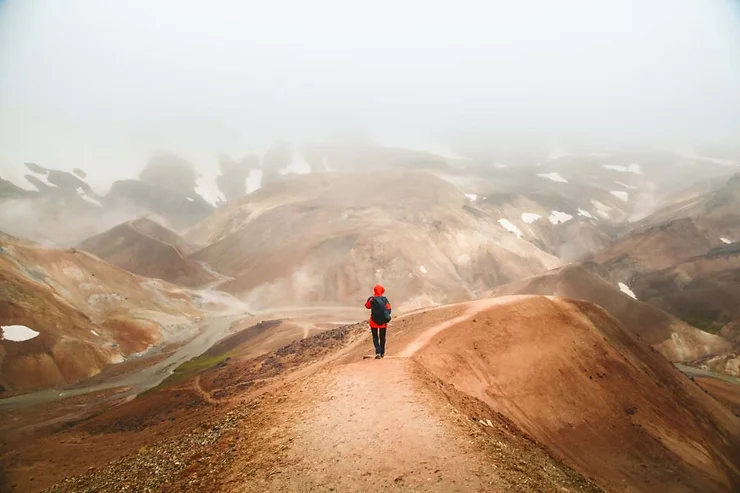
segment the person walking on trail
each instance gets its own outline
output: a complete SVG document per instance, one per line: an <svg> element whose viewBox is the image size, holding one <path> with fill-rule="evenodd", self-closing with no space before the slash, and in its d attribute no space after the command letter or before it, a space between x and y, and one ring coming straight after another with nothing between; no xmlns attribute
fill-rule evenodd
<svg viewBox="0 0 740 493"><path fill-rule="evenodd" d="M379 359L384 357L386 340L386 332L388 324L391 319L391 305L388 299L384 296L385 288L378 284L374 286L374 295L368 298L365 304L366 308L371 310L371 315L369 321L376 354L375 358Z"/></svg>

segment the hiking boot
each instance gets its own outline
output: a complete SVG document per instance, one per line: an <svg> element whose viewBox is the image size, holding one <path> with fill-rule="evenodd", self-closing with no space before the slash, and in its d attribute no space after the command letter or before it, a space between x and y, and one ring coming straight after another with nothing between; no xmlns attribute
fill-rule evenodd
<svg viewBox="0 0 740 493"><path fill-rule="evenodd" d="M382 358L382 355L378 353L377 355L376 353L375 359L379 359Z"/></svg>
<svg viewBox="0 0 740 493"><path fill-rule="evenodd" d="M380 357L381 359L384 358L384 354L380 354Z"/></svg>

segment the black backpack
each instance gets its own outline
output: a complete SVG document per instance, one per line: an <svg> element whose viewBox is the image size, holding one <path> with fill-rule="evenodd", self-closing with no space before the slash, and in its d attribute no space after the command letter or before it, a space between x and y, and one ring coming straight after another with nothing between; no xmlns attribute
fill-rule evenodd
<svg viewBox="0 0 740 493"><path fill-rule="evenodd" d="M388 300L385 296L373 296L371 303L371 317L374 322L379 325L385 325L391 321L391 315L387 308Z"/></svg>

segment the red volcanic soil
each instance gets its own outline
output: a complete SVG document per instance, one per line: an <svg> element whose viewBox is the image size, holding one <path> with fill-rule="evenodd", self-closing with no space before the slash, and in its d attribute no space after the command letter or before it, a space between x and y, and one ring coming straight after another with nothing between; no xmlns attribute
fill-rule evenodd
<svg viewBox="0 0 740 493"><path fill-rule="evenodd" d="M96 375L105 368L123 361L125 357L166 341L168 335L195 327L194 322L202 313L196 309L189 293L179 288L161 281L142 278L81 251L49 249L4 239L0 248L0 325L23 325L40 333L37 337L24 341L0 340L0 384L6 392L16 393L76 382Z"/></svg>
<svg viewBox="0 0 740 493"><path fill-rule="evenodd" d="M721 380L716 378L699 376L692 377L695 382L717 400L729 408L736 416L740 417L740 383L735 383Z"/></svg>
<svg viewBox="0 0 740 493"><path fill-rule="evenodd" d="M166 281L186 286L200 286L219 279L211 274L198 262L187 257L194 249L175 233L149 219L143 218L121 224L109 230L87 239L78 245L80 249L87 251L117 266L139 275L166 280Z"/></svg>
<svg viewBox="0 0 740 493"><path fill-rule="evenodd" d="M606 310L632 332L654 347L669 360L676 362L690 362L709 356L726 353L733 349L733 344L721 337L698 329L650 304L634 299L620 291L616 285L607 282L581 265L573 264L494 289L495 295L531 294L552 295L593 302Z"/></svg>
<svg viewBox="0 0 740 493"><path fill-rule="evenodd" d="M325 331L253 358L238 355L248 349L247 340L275 330L275 324L250 327L250 336L232 338L203 357L216 364L179 377L129 403L53 430L39 430L36 435L6 442L0 461L6 474L3 487L17 485L17 491L144 491L458 491L657 491L731 491L740 485L736 461L740 445L740 420L600 308L592 304L535 296L521 296L467 303L400 316L390 326L386 359L364 359L372 350L364 323ZM218 356L235 350L237 354L228 361Z"/></svg>
<svg viewBox="0 0 740 493"><path fill-rule="evenodd" d="M505 415L545 446L611 491L653 491L657 484L666 491L729 491L740 486L740 474L737 459L740 455L740 421L725 408L709 397L654 350L635 337L601 308L588 303L538 297L491 307L435 336L415 357L436 376L488 404L492 409Z"/></svg>

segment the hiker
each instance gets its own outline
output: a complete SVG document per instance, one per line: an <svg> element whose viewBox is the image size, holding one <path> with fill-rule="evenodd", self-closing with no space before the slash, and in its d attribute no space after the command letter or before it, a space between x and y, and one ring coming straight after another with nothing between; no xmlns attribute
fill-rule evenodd
<svg viewBox="0 0 740 493"><path fill-rule="evenodd" d="M376 354L375 359L384 358L386 338L386 330L391 318L391 306L388 299L384 296L385 288L378 284L374 286L374 295L368 298L365 304L366 308L371 310L371 315L369 321Z"/></svg>

